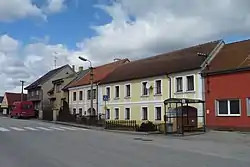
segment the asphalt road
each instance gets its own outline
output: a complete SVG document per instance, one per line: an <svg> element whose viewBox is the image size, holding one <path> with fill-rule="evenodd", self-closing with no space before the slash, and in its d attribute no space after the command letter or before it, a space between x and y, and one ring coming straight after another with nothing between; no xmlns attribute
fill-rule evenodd
<svg viewBox="0 0 250 167"><path fill-rule="evenodd" d="M66 127L60 125L56 125L33 120L21 120L6 118L0 118L0 167L159 167L165 166L168 167L222 167L249 167L250 161L250 149L249 145L224 143L216 143L208 140L206 141L181 138L144 136L115 133L100 131L79 129Z"/></svg>

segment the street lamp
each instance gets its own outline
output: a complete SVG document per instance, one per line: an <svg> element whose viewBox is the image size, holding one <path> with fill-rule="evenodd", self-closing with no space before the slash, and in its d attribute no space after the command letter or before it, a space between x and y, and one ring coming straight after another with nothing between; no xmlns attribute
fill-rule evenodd
<svg viewBox="0 0 250 167"><path fill-rule="evenodd" d="M78 58L83 61L88 61L90 64L90 77L91 91L91 98L90 96L91 100L90 98L91 102L91 108L90 106L91 110L91 116L93 113L93 69L91 61L87 59L80 56Z"/></svg>

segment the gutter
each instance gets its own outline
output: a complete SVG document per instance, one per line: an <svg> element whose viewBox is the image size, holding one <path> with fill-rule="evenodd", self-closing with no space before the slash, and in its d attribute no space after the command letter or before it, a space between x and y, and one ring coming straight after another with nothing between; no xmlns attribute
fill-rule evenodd
<svg viewBox="0 0 250 167"><path fill-rule="evenodd" d="M99 95L98 97L99 93L98 88L98 83L96 83L96 113L98 117L99 111L99 106L98 108L99 102Z"/></svg>

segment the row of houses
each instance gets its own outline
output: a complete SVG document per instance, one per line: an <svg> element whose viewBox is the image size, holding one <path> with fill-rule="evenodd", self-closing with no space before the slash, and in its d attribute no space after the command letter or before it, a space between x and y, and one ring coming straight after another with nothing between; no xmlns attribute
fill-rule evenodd
<svg viewBox="0 0 250 167"><path fill-rule="evenodd" d="M187 100L198 100L206 103L193 103L188 106L198 114L195 114L206 119L199 119L197 123L205 123L207 127L216 128L229 128L250 129L250 90L248 87L250 80L250 40L236 42L227 44L223 40L219 40L210 42L146 58L133 61L126 59L122 59L100 66L94 67L93 72L93 113L91 113L91 105L90 101L91 97L91 87L90 80L91 76L90 69L83 69L81 66L77 72L73 66L66 65L49 72L25 88L28 92L27 99L33 102L36 109L40 111L39 118L45 118L47 113L52 113L55 120L66 101L71 114L78 113L82 115L105 115L107 120L135 120L139 123L149 120L156 123L160 123L164 121L164 115L172 108L164 106L164 101L168 99ZM109 99L103 99L104 96Z"/></svg>

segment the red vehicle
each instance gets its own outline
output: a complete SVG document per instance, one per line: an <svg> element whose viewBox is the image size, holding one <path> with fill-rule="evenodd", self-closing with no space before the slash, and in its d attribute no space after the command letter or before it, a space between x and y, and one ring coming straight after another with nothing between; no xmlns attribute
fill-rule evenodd
<svg viewBox="0 0 250 167"><path fill-rule="evenodd" d="M35 116L34 106L33 108L33 103L30 101L26 101L20 102L20 101L18 102L14 102L13 105L12 111L10 113L10 117L19 117L17 118L24 117L26 118L33 117Z"/></svg>

